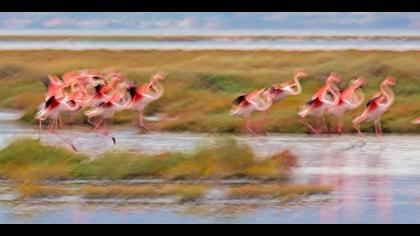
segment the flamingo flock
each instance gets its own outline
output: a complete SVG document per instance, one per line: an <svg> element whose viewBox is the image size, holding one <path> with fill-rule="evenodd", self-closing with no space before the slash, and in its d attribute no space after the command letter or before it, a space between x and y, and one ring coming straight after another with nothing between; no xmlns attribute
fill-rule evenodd
<svg viewBox="0 0 420 236"><path fill-rule="evenodd" d="M119 73L110 73L105 75L96 71L83 70L65 73L61 78L57 76L50 76L43 82L47 88L44 101L35 116L39 123L38 136L41 141L42 122L49 120L48 132L55 135L77 152L77 149L73 142L67 137L59 132L59 128L62 123L62 116L66 114L72 117L79 113L83 113L94 131L101 133L105 137L110 138L115 145L117 143L116 138L110 133L109 122L118 112L129 110L137 113L139 126L143 129L149 131L144 122L144 111L150 104L163 96L165 91L162 82L166 80L167 76L161 73L154 74L147 83L137 85ZM351 81L347 87L339 89L342 78L340 74L334 72L327 76L323 85L314 94L307 103L303 105L297 113L297 119L313 133L317 135L330 132L325 116L332 116L338 120L336 126L337 133L341 134L345 131L344 122L346 113L360 108L365 101L365 96L363 89L367 82L365 78L359 77ZM263 113L264 124L267 118L267 114L272 106L290 97L300 95L302 91L301 79L310 79L310 75L302 70L298 70L293 74L293 79L279 84L272 84L265 88L243 94L234 100L230 114L245 118L245 129L251 134L257 136L258 132L252 128L251 118L254 113ZM360 136L360 141L365 142L360 125L369 122L374 122L376 136L382 136L381 116L392 106L395 100L395 94L391 88L396 85L396 77L388 76L381 84L379 90L367 103L362 113L353 119L352 123L354 128ZM415 124L420 124L420 117L411 122Z"/></svg>
<svg viewBox="0 0 420 236"><path fill-rule="evenodd" d="M330 133L325 117L328 115L338 118L337 131L340 134L344 132L344 118L346 113L357 109L362 106L365 100L365 95L362 90L368 81L365 78L361 77L351 81L347 88L341 89L339 88L342 78L338 73L333 72L327 78L324 85L318 89L308 102L302 106L297 114L300 122L315 134ZM242 95L234 100L231 114L241 116L246 119L245 128L253 135L257 135L250 127L250 121L251 115L255 112L267 112L273 104L290 96L297 96L303 91L299 79L310 77L307 73L300 71L294 74L294 80L285 83L279 86L271 86L267 89L263 89ZM373 122L375 126L376 136L382 136L381 116L391 107L395 100L395 94L391 88L396 85L396 78L389 76L380 84L380 92L376 93L367 103L363 113L353 119L353 126L359 135L362 143L364 140L360 125L364 123ZM309 122L308 117L314 118L318 123L317 127ZM417 118L412 124L420 124L420 118ZM296 90L291 89L296 87Z"/></svg>
<svg viewBox="0 0 420 236"><path fill-rule="evenodd" d="M166 79L166 76L160 73L153 75L148 83L137 86L133 83L128 81L124 76L118 73L111 73L106 75L93 71L73 71L65 74L60 78L56 76L50 76L45 82L47 89L44 101L40 106L39 110L35 116L39 123L39 140L41 140L42 121L50 120L49 125L48 132L52 133L69 145L73 150L78 151L73 142L58 131L63 114L68 114L72 116L82 111L93 129L110 138L116 145L116 139L110 133L107 123L107 121L112 119L115 114L124 110L131 110L138 113L140 126L147 130L143 120L143 111L149 104L163 96L164 89L161 83Z"/></svg>

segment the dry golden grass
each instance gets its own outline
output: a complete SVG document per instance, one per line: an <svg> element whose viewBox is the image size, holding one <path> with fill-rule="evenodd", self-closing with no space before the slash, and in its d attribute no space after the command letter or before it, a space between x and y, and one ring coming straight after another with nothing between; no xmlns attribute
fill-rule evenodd
<svg viewBox="0 0 420 236"><path fill-rule="evenodd" d="M260 185L245 185L230 187L228 190L228 196L231 198L268 198L272 199L277 198L288 198L302 195L321 194L326 194L332 191L333 188L330 186L321 185L303 184L302 185L296 184L264 184Z"/></svg>
<svg viewBox="0 0 420 236"><path fill-rule="evenodd" d="M407 120L413 119L420 114L420 109L416 104L420 103L419 68L420 56L419 52L355 51L324 51L302 52L267 51L157 51L153 50L137 51L109 51L105 50L89 51L4 51L0 52L0 106L23 108L26 112L24 122L32 122L37 107L36 103L42 100L43 86L39 81L47 74L61 74L67 71L88 68L104 71L119 71L126 74L130 80L144 82L156 71L165 71L170 77L165 83L166 92L164 97L146 109L147 116L157 113L167 114L169 118L158 122L149 122L150 127L157 130L170 131L221 132L241 132L244 121L240 118L229 116L230 102L243 93L275 83L291 79L293 71L297 68L303 68L311 74L311 78L303 83L304 90L301 95L288 99L273 106L269 113L268 132L302 133L308 131L296 120L296 114L300 106L305 103L322 83L322 79L332 71L337 71L344 76L343 86L347 85L349 81L360 75L365 76L369 82L365 90L368 98L377 91L380 83L388 74L398 77L398 83L395 88L397 95L396 103L383 118L385 132L420 132L420 127L411 125ZM134 122L135 113L127 112L116 115L116 124ZM346 120L346 126L351 127L351 118L361 112L362 108L349 114ZM75 121L79 123L86 122L81 115ZM370 131L373 125L365 125L364 129ZM32 94L32 100L28 94Z"/></svg>
<svg viewBox="0 0 420 236"><path fill-rule="evenodd" d="M205 185L192 185L170 184L163 185L137 185L139 186L131 185L91 185L83 186L78 192L83 196L87 198L92 198L96 199L101 198L122 198L126 199L135 198L146 198L169 197L176 197L180 201L184 202L197 200L204 196L209 187Z"/></svg>
<svg viewBox="0 0 420 236"><path fill-rule="evenodd" d="M15 187L16 191L20 194L20 199L41 198L50 197L54 197L68 195L72 194L71 190L65 187L57 185L45 185L31 184L28 183L24 184L20 184Z"/></svg>
<svg viewBox="0 0 420 236"><path fill-rule="evenodd" d="M21 183L34 182L48 179L49 180L63 180L72 178L72 170L67 164L61 163L63 164L39 165L18 165L12 164L0 165L0 176L4 178L11 179L17 182Z"/></svg>

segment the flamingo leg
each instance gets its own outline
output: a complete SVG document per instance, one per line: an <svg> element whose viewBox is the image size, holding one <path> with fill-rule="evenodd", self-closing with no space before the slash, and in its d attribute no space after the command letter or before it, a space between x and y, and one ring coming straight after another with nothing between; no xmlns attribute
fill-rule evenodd
<svg viewBox="0 0 420 236"><path fill-rule="evenodd" d="M380 118L376 120L375 123L375 132L377 137L381 137L382 135L382 131L381 122Z"/></svg>
<svg viewBox="0 0 420 236"><path fill-rule="evenodd" d="M49 122L47 131L50 133L52 133L54 125L55 125L56 120L54 118L54 121L53 119L51 123Z"/></svg>
<svg viewBox="0 0 420 236"><path fill-rule="evenodd" d="M114 136L110 135L110 133L109 128L108 128L104 119L103 118L99 124L98 130L106 137L112 138L111 139L113 142L115 146L116 144L116 140Z"/></svg>
<svg viewBox="0 0 420 236"><path fill-rule="evenodd" d="M339 134L343 134L344 128L344 118L342 117L340 117L338 123L337 127L337 131Z"/></svg>
<svg viewBox="0 0 420 236"><path fill-rule="evenodd" d="M360 138L360 141L363 143L365 143L364 137L360 127L360 124L359 123L355 123L354 126L354 127L358 133Z"/></svg>
<svg viewBox="0 0 420 236"><path fill-rule="evenodd" d="M61 116L58 117L57 128L61 128L62 126L62 120Z"/></svg>
<svg viewBox="0 0 420 236"><path fill-rule="evenodd" d="M253 136L257 136L257 134L252 130L251 126L251 122L250 118L247 118L246 124L245 126L249 133L253 135Z"/></svg>
<svg viewBox="0 0 420 236"><path fill-rule="evenodd" d="M267 135L265 131L265 128L267 124L267 119L268 121L267 116L268 112L266 111L264 111L263 114L263 116L261 120L259 125L259 129L264 136L266 136Z"/></svg>
<svg viewBox="0 0 420 236"><path fill-rule="evenodd" d="M38 123L39 121L38 130L38 141L41 141L41 133L42 125L42 121L40 118L39 120Z"/></svg>
<svg viewBox="0 0 420 236"><path fill-rule="evenodd" d="M376 135L379 139L380 144L381 148L382 151L384 148L383 144L382 135L383 133L382 132L381 121L379 117L375 122L375 131Z"/></svg>
<svg viewBox="0 0 420 236"><path fill-rule="evenodd" d="M322 132L326 132L328 135L329 131L329 128L327 124L325 115L323 115L321 119L322 125L322 129L321 127Z"/></svg>
<svg viewBox="0 0 420 236"><path fill-rule="evenodd" d="M66 137L60 135L59 131L57 130L58 124L58 119L57 119L55 120L54 121L52 127L52 132L55 136L59 138L71 147L74 151L78 151L77 149L71 140Z"/></svg>
<svg viewBox="0 0 420 236"><path fill-rule="evenodd" d="M141 127L145 130L149 132L150 132L150 129L147 128L144 123L144 113L143 111L139 111L138 114L139 123L140 127Z"/></svg>
<svg viewBox="0 0 420 236"><path fill-rule="evenodd" d="M303 118L300 118L299 121L308 128L315 134L319 134L317 130L308 122Z"/></svg>
<svg viewBox="0 0 420 236"><path fill-rule="evenodd" d="M88 119L88 122L93 125L93 130L96 130L102 125L103 121L102 120L97 123L90 119Z"/></svg>
<svg viewBox="0 0 420 236"><path fill-rule="evenodd" d="M73 128L74 114L71 114L70 117L70 129L72 132L73 134Z"/></svg>

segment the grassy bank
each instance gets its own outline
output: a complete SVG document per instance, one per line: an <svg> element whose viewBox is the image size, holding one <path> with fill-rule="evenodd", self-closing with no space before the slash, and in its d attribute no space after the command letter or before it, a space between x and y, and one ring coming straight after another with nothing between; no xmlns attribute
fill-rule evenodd
<svg viewBox="0 0 420 236"><path fill-rule="evenodd" d="M6 51L0 52L0 107L14 108L26 110L23 122L33 122L33 116L43 97L45 89L39 81L47 74L61 74L67 71L88 68L97 69L105 72L116 70L126 74L129 79L141 82L148 80L149 76L157 71L165 71L170 77L165 83L166 92L163 98L147 109L147 115L161 113L166 115L167 119L149 124L152 129L164 131L225 132L242 132L243 119L229 116L231 101L244 92L264 87L270 84L291 79L291 75L296 68L303 68L313 76L303 84L304 91L301 95L288 99L273 106L269 113L270 121L267 128L269 132L303 133L308 131L297 122L296 114L300 106L306 102L323 82L322 78L332 71L340 72L345 78L343 86L350 80L362 74L370 81L364 92L369 97L376 92L381 81L386 75L395 75L398 79L398 84L395 88L397 96L396 103L384 117L384 131L400 133L420 133L420 127L411 125L410 121L420 114L420 88L419 84L420 76L420 56L419 52L352 51L330 52L234 51L103 51ZM115 124L132 124L135 119L135 113L123 112L116 115ZM346 122L347 126L355 115L361 112L360 108L347 116ZM83 116L78 116L75 121L79 123L85 122ZM374 125L366 125L365 129L372 130ZM335 124L334 119L330 118L330 123Z"/></svg>
<svg viewBox="0 0 420 236"><path fill-rule="evenodd" d="M297 164L296 156L287 151L278 154L264 159L258 159L253 153L249 147L240 145L235 140L228 138L220 138L208 146L204 146L191 153L165 153L158 155L146 155L118 152L108 153L90 161L88 157L81 154L74 153L62 148L40 144L36 140L27 139L19 140L0 151L0 176L20 182L43 180L86 179L110 179L114 180L138 178L162 178L170 180L191 179L209 179L216 180L234 178L247 178L265 180L272 179L281 180L287 178L288 170Z"/></svg>
<svg viewBox="0 0 420 236"><path fill-rule="evenodd" d="M182 202L200 200L212 189L216 188L220 181L233 178L238 179L259 181L254 184L223 186L226 198L231 199L256 198L284 199L309 194L325 194L332 190L330 186L310 185L298 185L288 183L288 176L292 168L298 165L297 157L288 151L266 158L257 158L247 146L240 145L234 140L230 138L220 138L207 142L207 146L203 146L191 153L166 153L159 155L137 155L130 153L109 153L92 160L82 154L78 154L59 147L44 145L34 140L28 139L18 140L0 151L0 177L10 180L15 184L14 188L20 195L20 199L38 198L77 195L88 199L95 198L121 198L125 199L138 198L145 198L173 197ZM165 179L165 183L132 185L115 184L114 180L129 180L138 178ZM73 187L60 185L60 180L77 180L108 180L103 184L89 184ZM191 180L195 183L182 183L182 180ZM55 184L46 184L46 180L53 181ZM202 180L212 181L206 183Z"/></svg>

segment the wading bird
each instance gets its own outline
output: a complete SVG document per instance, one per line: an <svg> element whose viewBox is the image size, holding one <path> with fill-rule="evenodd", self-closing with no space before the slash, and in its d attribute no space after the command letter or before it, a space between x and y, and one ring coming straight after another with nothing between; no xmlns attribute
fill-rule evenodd
<svg viewBox="0 0 420 236"><path fill-rule="evenodd" d="M270 94L273 101L273 102L277 102L286 98L290 96L295 96L299 95L302 91L302 87L300 81L300 79L306 78L310 75L302 71L299 71L294 74L294 79L286 82L279 85L273 85L267 90Z"/></svg>
<svg viewBox="0 0 420 236"><path fill-rule="evenodd" d="M341 134L344 130L344 117L345 113L349 111L354 110L361 106L365 99L365 95L361 89L366 83L366 80L362 77L360 77L355 80L350 82L350 85L345 89L340 92L340 98L338 104L334 106L327 111L327 114L337 117L339 120L337 126L337 132Z"/></svg>
<svg viewBox="0 0 420 236"><path fill-rule="evenodd" d="M67 94L66 96L63 91L64 87L58 77L54 77L50 76L50 84L49 84L45 102L41 104L40 108L35 117L39 123L39 131L38 129L39 140L41 140L41 136L42 122L49 119L51 123L48 131L54 134L69 145L69 146L75 150L77 150L71 140L64 136L60 135L57 129L58 127L58 123L61 117L62 113L67 112L75 112L81 108L80 104L70 99Z"/></svg>
<svg viewBox="0 0 420 236"><path fill-rule="evenodd" d="M112 90L109 95L102 94L101 101L98 105L96 105L90 110L84 113L88 117L88 122L92 124L94 130L100 131L103 135L111 138L114 144L116 144L116 140L115 137L111 136L108 128L106 122L114 117L114 114L127 108L131 100L130 95L126 91L128 86L124 78L118 74L113 74L111 82L112 82L111 86L107 85L106 91ZM100 93L104 93L105 90L99 90Z"/></svg>
<svg viewBox="0 0 420 236"><path fill-rule="evenodd" d="M381 116L387 111L394 102L395 98L395 95L393 91L390 87L395 86L396 82L396 78L389 76L381 83L380 88L381 91L373 96L373 98L369 100L364 111L360 116L356 117L353 121L353 125L355 129L356 129L360 136L361 141L364 143L364 138L360 126L362 123L371 122L373 121L375 125L375 132L377 136L381 136L382 134L381 120Z"/></svg>
<svg viewBox="0 0 420 236"><path fill-rule="evenodd" d="M166 80L167 76L163 74L159 73L154 75L153 75L149 82L143 85L137 87L134 85L130 86L127 91L130 93L132 99L130 103L127 108L134 111L138 112L138 119L140 127L148 131L150 130L145 126L144 121L144 110L148 105L162 97L164 93L164 88L161 82Z"/></svg>
<svg viewBox="0 0 420 236"><path fill-rule="evenodd" d="M268 110L272 106L273 102L271 98L270 92L266 89L256 91L240 96L234 100L233 105L231 112L231 115L236 115L244 117L246 120L245 128L247 129L249 133L256 136L256 132L251 128L251 116L255 111L264 112Z"/></svg>
<svg viewBox="0 0 420 236"><path fill-rule="evenodd" d="M140 125L146 129L143 122L143 110L152 102L158 99L163 95L164 91L161 81L165 80L166 76L162 74L155 74L148 83L138 88L134 86L129 86L127 80L120 73L111 73L104 77L100 72L84 70L85 71L72 71L64 74L61 79L56 76L49 76L47 81L43 81L47 88L45 99L35 117L39 122L39 140L41 140L42 121L50 119L50 126L49 131L53 133L69 145L75 150L77 150L71 140L59 134L57 130L61 121L61 114L68 113L72 116L84 109L89 109L84 113L87 117L89 123L93 124L93 129L112 139L113 143L116 144L116 139L111 135L106 123L118 112L127 109L135 110L139 112L139 119Z"/></svg>
<svg viewBox="0 0 420 236"><path fill-rule="evenodd" d="M300 122L309 128L313 133L318 134L322 132L324 130L328 132L328 128L325 119L325 112L329 109L337 105L340 99L340 92L337 86L341 81L341 76L336 73L331 73L327 79L325 85L319 89L309 102L307 102L306 106L302 107L300 112L298 114L300 118ZM308 116L313 116L311 117L321 118L323 125L321 128L321 131L317 130L307 121L304 119Z"/></svg>

